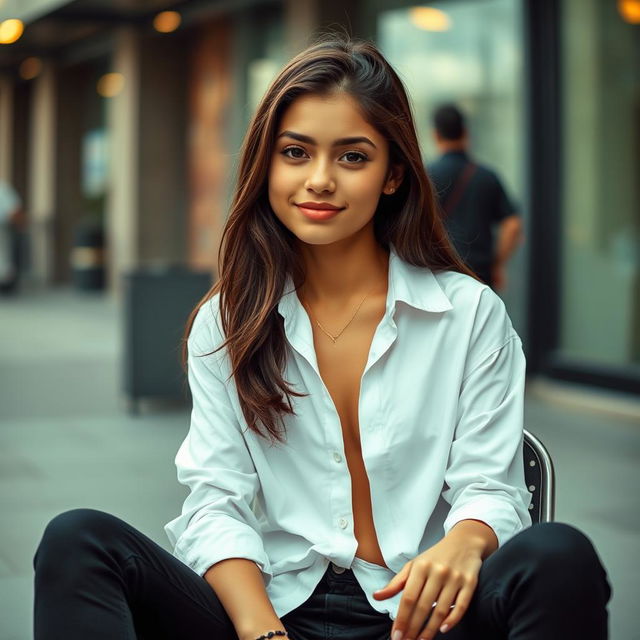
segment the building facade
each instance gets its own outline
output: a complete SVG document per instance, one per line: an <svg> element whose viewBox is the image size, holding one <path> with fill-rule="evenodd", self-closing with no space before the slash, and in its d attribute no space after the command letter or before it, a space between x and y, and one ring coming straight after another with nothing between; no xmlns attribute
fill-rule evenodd
<svg viewBox="0 0 640 640"><path fill-rule="evenodd" d="M337 26L376 42L400 74L411 94L425 163L436 155L429 116L435 104L453 99L468 113L474 157L497 170L524 220L526 241L509 264L509 286L503 295L517 331L524 337L530 370L558 378L640 394L640 63L640 0L441 0L418 5L404 0L283 0L83 1L9 0L0 8L0 19L20 18L25 32L13 43L0 46L0 177L13 183L23 197L29 216L29 278L44 285L68 282L73 265L75 229L88 219L104 228L109 290L117 292L122 274L134 268L175 264L213 270L234 176L238 150L253 109L277 69L320 29Z"/></svg>

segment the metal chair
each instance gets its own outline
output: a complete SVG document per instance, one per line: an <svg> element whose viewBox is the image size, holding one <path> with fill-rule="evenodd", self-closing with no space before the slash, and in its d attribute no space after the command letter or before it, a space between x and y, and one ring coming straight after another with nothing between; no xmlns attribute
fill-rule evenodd
<svg viewBox="0 0 640 640"><path fill-rule="evenodd" d="M523 447L525 480L529 491L533 494L529 509L533 524L553 521L555 510L555 474L552 459L547 449L538 438L525 429Z"/></svg>

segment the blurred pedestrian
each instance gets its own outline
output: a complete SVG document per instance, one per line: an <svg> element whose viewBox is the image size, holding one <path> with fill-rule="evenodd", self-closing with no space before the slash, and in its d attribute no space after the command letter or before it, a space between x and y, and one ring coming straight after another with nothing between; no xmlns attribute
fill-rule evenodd
<svg viewBox="0 0 640 640"><path fill-rule="evenodd" d="M0 179L0 294L7 294L16 290L18 271L14 247L15 243L14 234L21 223L22 217L22 201L11 185L6 181Z"/></svg>
<svg viewBox="0 0 640 640"><path fill-rule="evenodd" d="M495 172L473 160L469 153L469 135L462 112L454 104L445 104L435 110L433 116L436 143L441 154L439 159L428 165L427 170L436 188L446 228L455 247L466 264L485 282L496 290L504 290L507 284L506 265L513 252L523 240L521 220Z"/></svg>

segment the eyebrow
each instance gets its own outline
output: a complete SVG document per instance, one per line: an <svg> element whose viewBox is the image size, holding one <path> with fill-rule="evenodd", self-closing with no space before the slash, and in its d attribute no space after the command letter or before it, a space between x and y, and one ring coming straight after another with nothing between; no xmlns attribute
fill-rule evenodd
<svg viewBox="0 0 640 640"><path fill-rule="evenodd" d="M359 143L363 143L368 144L375 149L377 149L376 145L368 138L364 136L357 136L353 137L347 137L335 140L331 146L344 146ZM295 140L313 145L317 145L317 142L312 137L286 130L277 136L278 139L282 137L289 137Z"/></svg>

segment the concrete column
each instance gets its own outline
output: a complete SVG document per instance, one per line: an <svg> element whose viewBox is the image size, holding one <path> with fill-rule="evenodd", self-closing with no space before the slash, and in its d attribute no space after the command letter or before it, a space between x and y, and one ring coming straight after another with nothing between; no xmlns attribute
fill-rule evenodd
<svg viewBox="0 0 640 640"><path fill-rule="evenodd" d="M82 149L87 117L88 103L87 95L95 92L95 77L90 66L81 64L59 68L57 73L58 113L56 120L57 141L56 150L58 173L56 181L56 213L53 227L54 245L53 280L57 283L66 283L72 279L72 261L75 232L79 222L86 213L82 184L83 180Z"/></svg>
<svg viewBox="0 0 640 640"><path fill-rule="evenodd" d="M365 3L361 0L350 0L346 2L342 0L285 0L285 11L286 45L289 55L293 56L310 44L321 30L332 29L340 32L344 29L356 37L369 30L365 22L366 18Z"/></svg>
<svg viewBox="0 0 640 640"><path fill-rule="evenodd" d="M14 87L12 79L7 76L0 76L0 179L11 183L12 171L13 127Z"/></svg>
<svg viewBox="0 0 640 640"><path fill-rule="evenodd" d="M50 63L45 63L42 72L34 81L29 125L31 130L29 138L31 143L28 166L28 177L30 210L31 260L34 280L42 284L50 283L52 276L53 252L52 223L55 212L55 185L57 170L55 161L56 137L56 86L54 70Z"/></svg>
<svg viewBox="0 0 640 640"><path fill-rule="evenodd" d="M112 72L121 74L124 80L122 90L108 101L107 120L110 138L111 190L107 198L106 230L108 253L108 280L110 287L117 291L120 289L122 272L138 266L138 226L139 204L139 131L140 44L138 35L132 27L124 27L117 31L112 66Z"/></svg>
<svg viewBox="0 0 640 640"><path fill-rule="evenodd" d="M139 113L138 135L140 148L138 191L138 260L145 265L173 265L186 263L187 231L187 173L186 136L188 59L186 53L189 43L182 37L159 35L146 35L141 43Z"/></svg>
<svg viewBox="0 0 640 640"><path fill-rule="evenodd" d="M285 45L290 58L305 48L309 43L319 25L320 15L319 0L286 0L285 5Z"/></svg>
<svg viewBox="0 0 640 640"><path fill-rule="evenodd" d="M225 139L231 125L240 123L233 118L240 118L240 108L229 113L230 102L238 95L231 67L231 54L232 38L237 37L229 22L221 20L208 25L199 31L192 48L189 77L189 111L188 162L190 191L188 221L188 248L189 264L192 268L215 271L220 240L228 209L225 202L225 195L230 186L231 165L228 145L236 141Z"/></svg>

